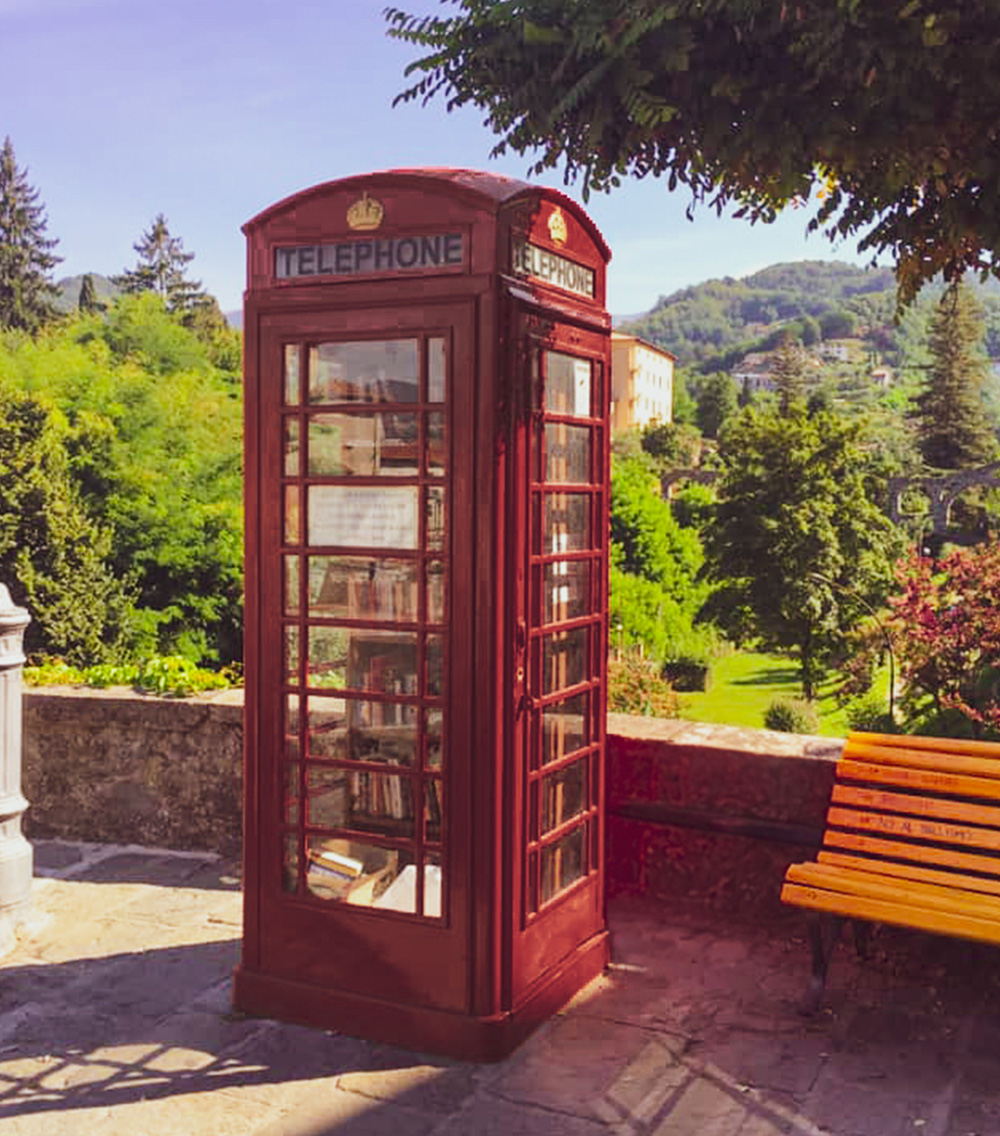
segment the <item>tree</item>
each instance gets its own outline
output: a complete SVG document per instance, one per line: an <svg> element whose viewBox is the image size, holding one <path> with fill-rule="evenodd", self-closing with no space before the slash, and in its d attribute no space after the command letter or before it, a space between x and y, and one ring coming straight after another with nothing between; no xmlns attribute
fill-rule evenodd
<svg viewBox="0 0 1000 1136"><path fill-rule="evenodd" d="M129 584L115 577L110 565L112 532L109 527L95 522L88 513L71 476L64 424L35 398L4 389L0 391L0 578L10 585L13 598L27 607L33 618L26 634L26 649L63 656L77 665L109 661L122 646L131 632L132 607Z"/></svg>
<svg viewBox="0 0 1000 1136"><path fill-rule="evenodd" d="M774 356L773 365L773 377L778 395L781 414L787 416L805 405L807 393L804 353L800 345L786 333L783 337Z"/></svg>
<svg viewBox="0 0 1000 1136"><path fill-rule="evenodd" d="M714 372L703 381L697 408L697 423L705 437L716 438L726 421L738 412L738 388L734 380L725 372Z"/></svg>
<svg viewBox="0 0 1000 1136"><path fill-rule="evenodd" d="M890 599L897 650L905 690L904 705L912 719L920 720L929 707L934 715L933 732L949 732L948 711L958 711L967 726L977 735L985 728L1000 731L1000 547L994 544L953 551L937 562L914 554L896 567L900 591Z"/></svg>
<svg viewBox="0 0 1000 1136"><path fill-rule="evenodd" d="M825 411L810 417L801 408L783 417L778 411L748 407L723 435L719 447L724 470L717 485L718 503L714 519L704 530L708 575L720 585L708 610L743 626L748 613L758 634L770 645L798 653L804 695L812 699L822 669L870 609L881 604L892 582L892 562L901 545L894 529L875 504L857 426Z"/></svg>
<svg viewBox="0 0 1000 1136"><path fill-rule="evenodd" d="M1000 70L1000 12L993 0L913 0L890 5L871 0L832 0L815 4L631 0L455 0L453 16L412 15L393 7L386 14L391 34L423 51L406 71L417 78L398 100L446 98L448 107L476 106L499 137L495 151L535 152L533 173L563 164L567 181L582 178L585 191L612 188L626 176L665 176L669 190L686 185L695 204L706 201L720 212L733 204L750 221L769 221L786 205L813 197L819 204L810 224L834 238L860 237L860 250L893 255L903 303L940 272L953 281L969 268L1000 275L1000 155L994 133L1000 114L1000 88L981 79Z"/></svg>
<svg viewBox="0 0 1000 1136"><path fill-rule="evenodd" d="M991 460L996 451L996 440L987 423L983 394L987 373L987 365L982 349L984 330L981 313L968 287L959 280L945 289L931 323L928 341L931 363L925 387L916 400L915 416L921 453L927 464L937 469L956 469L973 468Z"/></svg>
<svg viewBox="0 0 1000 1136"><path fill-rule="evenodd" d="M156 216L151 227L133 247L139 255L136 267L112 278L114 284L127 293L151 291L159 295L173 314L183 314L208 301L207 295L201 289L201 283L188 280L185 275L187 266L194 257L194 253L184 252L182 238L171 236L166 217L161 213Z"/></svg>
<svg viewBox="0 0 1000 1136"><path fill-rule="evenodd" d="M38 191L28 184L27 171L18 169L11 140L6 136L0 155L0 327L22 329L32 332L56 314L53 304L57 291L51 280L51 271L61 260L51 252L58 242L45 236L47 222L43 206L38 202Z"/></svg>
<svg viewBox="0 0 1000 1136"><path fill-rule="evenodd" d="M100 310L101 305L97 297L92 274L84 274L78 299L78 311L86 313L90 313Z"/></svg>

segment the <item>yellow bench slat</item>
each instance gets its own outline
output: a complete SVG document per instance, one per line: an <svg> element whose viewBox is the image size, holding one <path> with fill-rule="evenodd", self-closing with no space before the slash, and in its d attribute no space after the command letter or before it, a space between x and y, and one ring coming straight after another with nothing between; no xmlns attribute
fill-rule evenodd
<svg viewBox="0 0 1000 1136"><path fill-rule="evenodd" d="M832 865L906 879L937 883L947 887L955 887L1000 897L1000 879L987 879L958 872L942 870L888 860L880 860L821 849L817 857L819 863Z"/></svg>
<svg viewBox="0 0 1000 1136"><path fill-rule="evenodd" d="M1000 851L1000 831L939 822L926 819L884 814L872 811L861 811L833 806L827 812L827 825L884 833L893 836L980 848L986 848Z"/></svg>
<svg viewBox="0 0 1000 1136"><path fill-rule="evenodd" d="M860 731L854 731L849 734L847 740L849 744L855 742L863 744L897 748L938 751L947 754L956 754L1000 758L1000 743L965 739L956 739L917 735L882 734Z"/></svg>
<svg viewBox="0 0 1000 1136"><path fill-rule="evenodd" d="M933 750L919 747L906 747L869 744L848 739L843 750L842 758L932 770L992 778L1000 778L1000 755L991 757Z"/></svg>
<svg viewBox="0 0 1000 1136"><path fill-rule="evenodd" d="M837 775L849 780L871 782L960 795L1000 800L1000 779L977 777L932 770L915 769L904 766L890 766L841 758L836 768Z"/></svg>
<svg viewBox="0 0 1000 1136"><path fill-rule="evenodd" d="M997 921L1000 935L1000 899L954 887L944 887L926 882L886 877L866 869L862 871L813 862L791 865L786 875L786 881L852 895L862 895L889 900L894 902L961 914L966 913Z"/></svg>
<svg viewBox="0 0 1000 1136"><path fill-rule="evenodd" d="M823 836L825 845L902 859L1000 875L1000 859L977 854L943 849L928 845L911 844L858 834L827 829Z"/></svg>
<svg viewBox="0 0 1000 1136"><path fill-rule="evenodd" d="M897 793L882 790L861 788L836 784L833 789L832 800L837 803L865 808L964 822L975 825L1000 826L1000 808L964 802L945 800L925 795Z"/></svg>
<svg viewBox="0 0 1000 1136"><path fill-rule="evenodd" d="M963 915L863 896L850 895L786 882L781 891L782 901L814 910L886 923L994 943L1000 943L1000 923L970 915Z"/></svg>

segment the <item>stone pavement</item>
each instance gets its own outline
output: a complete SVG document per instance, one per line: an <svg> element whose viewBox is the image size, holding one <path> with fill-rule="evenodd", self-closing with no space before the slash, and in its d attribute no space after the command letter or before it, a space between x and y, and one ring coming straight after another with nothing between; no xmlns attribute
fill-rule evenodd
<svg viewBox="0 0 1000 1136"><path fill-rule="evenodd" d="M382 1136L767 1136L827 1133L845 1136L1000 1136L1000 983L996 950L888 929L876 936L872 959L859 963L845 944L834 958L826 1010L810 1021L795 1014L808 972L808 952L799 915L769 925L731 924L717 913L620 900L611 905L614 965L511 1057L497 1065L475 1066L229 1012L229 982L239 949L240 898L236 867L212 857L144 849L45 842L38 844L34 915L14 952L0 962L0 1136Z"/></svg>

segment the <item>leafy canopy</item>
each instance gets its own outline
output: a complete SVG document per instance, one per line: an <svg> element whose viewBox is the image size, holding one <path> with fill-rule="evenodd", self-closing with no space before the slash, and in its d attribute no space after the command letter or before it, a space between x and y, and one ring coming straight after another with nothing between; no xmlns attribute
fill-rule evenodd
<svg viewBox="0 0 1000 1136"><path fill-rule="evenodd" d="M970 268L1000 276L1000 149L997 145L1000 87L982 79L1000 71L1000 8L991 0L810 0L804 3L722 0L454 0L454 16L420 16L389 8L389 33L423 50L406 72L417 79L399 99L445 97L449 108L475 105L500 139L494 151L535 152L534 173L563 164L567 181L581 177L585 191L614 187L626 176L665 176L670 191L681 185L719 211L731 205L752 221L769 221L787 204L815 196L820 202L810 224L834 238L858 237L860 250L893 255L903 303L939 272L954 280Z"/></svg>
<svg viewBox="0 0 1000 1136"><path fill-rule="evenodd" d="M859 427L826 410L810 415L800 408L787 413L750 406L724 432L719 449L723 464L715 516L704 529L708 573L720 586L709 607L737 627L749 620L767 644L799 653L804 694L811 698L821 668L845 642L845 637L885 598L892 580L892 562L900 549L898 535L874 502L869 463L859 447Z"/></svg>

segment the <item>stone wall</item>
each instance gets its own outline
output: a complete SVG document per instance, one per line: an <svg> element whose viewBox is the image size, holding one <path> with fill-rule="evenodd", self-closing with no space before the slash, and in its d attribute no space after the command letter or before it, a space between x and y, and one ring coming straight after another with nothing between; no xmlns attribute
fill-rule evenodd
<svg viewBox="0 0 1000 1136"><path fill-rule="evenodd" d="M156 698L120 689L105 691L71 688L33 688L24 692L23 762L22 783L29 804L24 831L30 836L216 851L224 855L238 854L241 841L242 770L242 691L225 692L188 699Z"/></svg>
<svg viewBox="0 0 1000 1136"><path fill-rule="evenodd" d="M787 864L810 855L821 834L841 743L836 740L613 714L608 719L608 881L610 894L635 893L667 899L691 898L730 909L777 910L781 879ZM23 791L30 804L24 823L27 835L237 853L241 838L242 691L178 700L143 696L127 691L38 688L24 693Z"/></svg>
<svg viewBox="0 0 1000 1136"><path fill-rule="evenodd" d="M608 812L607 855L609 894L641 894L665 899L692 899L732 911L771 915L783 909L777 896L788 864L812 857L821 839L842 740L612 714L608 718L607 806Z"/></svg>

